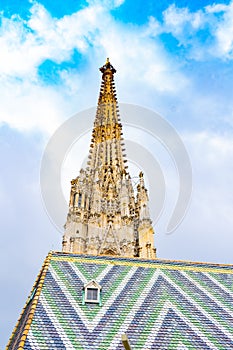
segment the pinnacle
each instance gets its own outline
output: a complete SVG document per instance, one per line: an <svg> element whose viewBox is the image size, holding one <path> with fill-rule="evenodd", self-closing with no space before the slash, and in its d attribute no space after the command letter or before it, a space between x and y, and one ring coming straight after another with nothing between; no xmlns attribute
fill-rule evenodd
<svg viewBox="0 0 233 350"><path fill-rule="evenodd" d="M115 69L110 62L109 58L108 59L107 57L106 62L101 68L98 69L103 73L103 77L106 72L111 73L113 74L117 72L116 71Z"/></svg>

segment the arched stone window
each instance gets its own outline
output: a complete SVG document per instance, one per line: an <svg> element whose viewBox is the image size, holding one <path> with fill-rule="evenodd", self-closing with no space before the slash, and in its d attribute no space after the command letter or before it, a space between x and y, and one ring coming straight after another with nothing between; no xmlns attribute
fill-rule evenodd
<svg viewBox="0 0 233 350"><path fill-rule="evenodd" d="M82 199L82 195L83 194L79 193L78 198L78 207L81 207Z"/></svg>
<svg viewBox="0 0 233 350"><path fill-rule="evenodd" d="M81 207L82 199L82 194L80 193L76 193L74 194L73 205L75 207L79 207L79 208Z"/></svg>
<svg viewBox="0 0 233 350"><path fill-rule="evenodd" d="M83 304L88 303L95 303L100 305L101 307L101 286L95 281L93 280L84 285L83 290Z"/></svg>

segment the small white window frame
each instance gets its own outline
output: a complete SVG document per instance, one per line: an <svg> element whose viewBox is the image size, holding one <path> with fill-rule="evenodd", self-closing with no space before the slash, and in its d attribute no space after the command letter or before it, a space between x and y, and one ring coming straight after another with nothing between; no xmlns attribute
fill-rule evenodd
<svg viewBox="0 0 233 350"><path fill-rule="evenodd" d="M84 285L83 290L84 290L83 303L83 304L88 303L98 304L101 305L101 289L102 289L100 285L94 280L91 281ZM97 299L89 299L88 296L88 289L93 289L97 290Z"/></svg>

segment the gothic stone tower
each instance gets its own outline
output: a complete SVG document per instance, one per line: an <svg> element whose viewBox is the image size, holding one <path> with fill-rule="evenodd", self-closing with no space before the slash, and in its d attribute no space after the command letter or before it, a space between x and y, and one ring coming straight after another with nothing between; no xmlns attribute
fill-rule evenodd
<svg viewBox="0 0 233 350"><path fill-rule="evenodd" d="M148 195L145 187L142 171L139 175L140 179L135 200L134 192L130 176L127 170L125 152L116 93L114 85L114 75L116 71L107 58L106 64L100 68L102 75L102 81L95 120L93 129L88 162L86 169L81 169L78 177L71 181L71 187L69 208L63 240L63 252L67 252L83 254L124 256L131 257L156 258L154 243L154 234L148 208Z"/></svg>

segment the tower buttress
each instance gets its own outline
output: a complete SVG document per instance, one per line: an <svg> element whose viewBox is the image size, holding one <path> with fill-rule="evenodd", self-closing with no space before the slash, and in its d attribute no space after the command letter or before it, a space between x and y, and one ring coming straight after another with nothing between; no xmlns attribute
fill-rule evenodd
<svg viewBox="0 0 233 350"><path fill-rule="evenodd" d="M147 192L144 181L143 173L140 171L139 177L140 181L137 187L137 199L136 203L138 220L138 230L139 248L139 252L140 257L145 258L156 258L156 250L154 247L154 232L151 219L150 220L149 207L149 200Z"/></svg>
<svg viewBox="0 0 233 350"><path fill-rule="evenodd" d="M124 144L114 81L115 70L107 58L106 62L100 69L102 76L102 80L92 135L87 165L86 169L81 169L78 177L71 181L71 187L69 207L63 240L63 252L86 253L96 255L113 255L133 257L138 256L153 258L153 246L151 230L153 231L147 205L148 199L146 190L141 185L136 202L129 173L127 171L127 161L124 152ZM150 249L145 250L145 244L151 244Z"/></svg>

